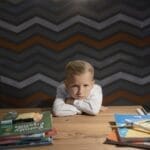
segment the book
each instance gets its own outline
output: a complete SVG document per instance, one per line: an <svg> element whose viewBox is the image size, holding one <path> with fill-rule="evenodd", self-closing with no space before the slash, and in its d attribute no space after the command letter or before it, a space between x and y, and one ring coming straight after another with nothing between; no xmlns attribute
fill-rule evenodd
<svg viewBox="0 0 150 150"><path fill-rule="evenodd" d="M135 141L125 142L121 142L119 139L118 134L116 129L114 129L109 133L108 134L104 143L105 144L111 144L119 146L124 146L131 147L142 148L146 149L150 148L150 142L146 142L138 141L140 142Z"/></svg>
<svg viewBox="0 0 150 150"><path fill-rule="evenodd" d="M53 141L52 137L41 137L43 138L35 139L26 139L14 140L10 140L5 143L0 144L0 149L2 150L2 149L6 150L7 149L20 147L35 146L43 145L52 144L53 142Z"/></svg>
<svg viewBox="0 0 150 150"><path fill-rule="evenodd" d="M43 111L45 112L40 112L42 113L42 117L40 121L37 122L35 121L31 118L28 119L30 120L26 120L24 121L25 117L24 119L20 119L19 117L19 121L17 120L18 121L14 120L16 121L10 120L1 120L0 127L0 138L3 137L18 135L22 135L31 134L40 133L48 131L52 129L52 116L50 112L51 111Z"/></svg>
<svg viewBox="0 0 150 150"><path fill-rule="evenodd" d="M0 149L5 149L21 147L35 146L42 145L52 144L53 142L53 136L57 133L56 129L52 127L52 116L50 112L48 111L43 111L45 112L41 112L41 114L32 112L28 113L24 113L18 114L15 118L15 120L11 120L11 117L5 117L5 119L3 120L1 120L0 129ZM35 116L36 114L36 117L32 117Z"/></svg>
<svg viewBox="0 0 150 150"><path fill-rule="evenodd" d="M149 142L150 140L150 133L149 129L150 125L150 115L140 115L124 114L116 114L114 115L117 128L117 130L120 141L124 142L131 141L145 141ZM143 122L144 120L144 123L141 124L141 122Z"/></svg>
<svg viewBox="0 0 150 150"><path fill-rule="evenodd" d="M0 137L0 144L6 144L10 142L11 141L12 142L16 142L18 140L36 140L46 137L51 137L55 136L57 132L55 128L54 128L50 130L45 132L32 134L17 135L8 136L4 137Z"/></svg>

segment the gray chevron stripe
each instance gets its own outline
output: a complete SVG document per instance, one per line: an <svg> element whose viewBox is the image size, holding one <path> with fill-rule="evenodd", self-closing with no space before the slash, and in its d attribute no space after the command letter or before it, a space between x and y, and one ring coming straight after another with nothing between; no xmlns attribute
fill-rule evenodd
<svg viewBox="0 0 150 150"><path fill-rule="evenodd" d="M1 77L1 82L9 85L20 89L32 84L33 83L40 80L41 81L42 81L55 87L57 87L59 83L48 77L39 73L37 74L36 74L28 78L23 81L19 82L9 78L2 76Z"/></svg>
<svg viewBox="0 0 150 150"><path fill-rule="evenodd" d="M9 85L1 83L1 87L0 92L4 94L2 95L13 96L14 96L18 98L24 98L24 97L33 95L34 93L41 92L45 93L51 96L55 96L56 94L55 95L56 91L56 87L54 87L43 82L39 81L38 81L34 83L33 84L26 87L18 90L18 89Z"/></svg>
<svg viewBox="0 0 150 150"><path fill-rule="evenodd" d="M10 24L9 23L2 20L0 20L0 26L4 28L5 29L12 31L16 33L18 33L28 28L33 25L38 23L39 24L44 25L44 27L51 28L55 31L57 31L57 27L56 25L52 23L47 21L47 20L37 17L32 17L34 18L30 19L27 21L17 26Z"/></svg>
<svg viewBox="0 0 150 150"><path fill-rule="evenodd" d="M48 68L44 66L39 64L40 65L36 64L38 65L32 66L27 70L23 72L15 72L12 70L8 69L4 66L1 66L0 74L7 77L12 78L15 80L20 81L24 80L30 76L32 76L37 73L40 73L46 75L54 80L58 81L62 81L62 80L64 77L64 69L62 70L57 71L59 72L54 71L50 68ZM61 75L58 73L61 72Z"/></svg>
<svg viewBox="0 0 150 150"><path fill-rule="evenodd" d="M46 75L58 81L59 81L63 80L64 76L64 71L65 65L60 68L56 67L57 69L50 67L46 67L45 65L39 64L40 65L36 64L35 63L34 67L32 66L25 70L19 71L21 70L16 71L6 67L6 66L3 65L1 68L0 74L4 75L2 76L7 76L10 78L12 78L19 81L19 80L23 80L29 76L29 75L31 76L36 73L38 72ZM150 72L150 66L145 67L141 68L139 68L137 67L122 61L118 60L117 62L113 63L106 67L101 69L97 69L99 68L95 67L95 77L100 80L106 78L104 77L109 76L120 71L127 72L125 73L136 75L136 76L141 78L147 76ZM62 72L61 76L57 73L59 72ZM21 68L20 66L19 68Z"/></svg>
<svg viewBox="0 0 150 150"><path fill-rule="evenodd" d="M45 83L41 82L37 81L39 82L34 83L31 85L25 88L21 89L18 90L17 88L1 83L2 87L1 89L1 93L6 94L8 96L14 96L20 98L21 98L32 95L34 93L40 91L45 93L51 96L55 96L56 90L56 88L52 87L49 85ZM117 91L121 89L129 91L136 94L137 95L141 95L141 96L145 94L149 94L150 90L150 84L148 85L141 86L121 80L117 80L119 81L114 82L114 84L110 84L102 87L104 96L112 94L112 93Z"/></svg>
<svg viewBox="0 0 150 150"><path fill-rule="evenodd" d="M123 72L120 72L116 73L113 75L106 77L104 77L106 78L100 81L95 81L98 83L103 86L105 86L114 82L115 81L119 80L120 79L126 80L130 82L136 83L137 84L142 85L150 83L150 76L149 76L142 78L137 77L133 75L128 74Z"/></svg>
<svg viewBox="0 0 150 150"><path fill-rule="evenodd" d="M56 87L60 84L58 82L46 76L39 73L37 74L36 74L20 82L14 80L6 77L5 76L1 76L1 82L17 88L20 89L30 85L37 81L39 81L39 80L51 85L55 87ZM123 72L117 72L119 73L115 73L115 74L105 78L106 79L104 79L100 81L98 81L96 80L97 83L103 86L105 86L120 79L126 80L137 84L140 85L142 85L150 83L150 76L149 76L142 78L137 77L133 75L128 74Z"/></svg>
<svg viewBox="0 0 150 150"><path fill-rule="evenodd" d="M0 92L7 95L8 96L14 96L20 98L24 98L24 97L32 95L32 94L41 91L39 92L43 92L51 96L55 96L56 90L56 86L55 88L52 86L43 82L38 81L34 83L33 84L26 87L22 89L18 89L9 85L1 83L1 87ZM112 93L117 91L121 89L129 91L136 94L137 95L141 95L141 96L145 94L149 94L150 92L150 84L144 85L145 86L141 85L134 84L124 80L118 80L111 84L104 86L102 86L104 96L112 94Z"/></svg>
<svg viewBox="0 0 150 150"><path fill-rule="evenodd" d="M139 64L141 65L142 63L142 66L147 64L149 61L146 61L146 59L144 60L142 59L140 63L140 61L137 57L137 60L135 57L120 53L117 53L112 56L109 56L103 59L104 60L97 59L97 60L93 58L83 55L78 54L74 56L74 59L84 59L92 63L94 66L95 67L99 69L101 69L112 64L113 63L119 60L122 61L126 61L126 62L134 64L138 66Z"/></svg>
<svg viewBox="0 0 150 150"><path fill-rule="evenodd" d="M150 73L150 66L146 67L142 69L142 68L140 69L136 67L131 65L132 64L127 64L124 62L119 61L115 63L114 63L109 66L107 66L107 67L100 70L96 68L95 69L95 78L99 80L101 80L108 76L112 76L111 75L121 71L126 73L131 74L140 78L142 78L149 75Z"/></svg>
<svg viewBox="0 0 150 150"><path fill-rule="evenodd" d="M55 71L50 67L46 67L45 65L39 64L40 65L36 64L35 65L28 68L28 69L21 72L22 71L15 71L8 68L3 65L1 67L0 74L7 77L12 78L17 81L24 80L30 76L31 76L37 73L38 72L47 76L59 82L63 80L64 78L64 70L65 66ZM150 73L150 67L138 68L135 66L130 65L132 64L127 64L126 62L118 61L110 65L105 68L99 70L99 69L95 67L95 77L100 80L104 79L107 76L111 76L111 75L116 73L120 71L127 72L125 73L132 74L140 78L142 78L146 76ZM61 76L57 73L60 72L61 72Z"/></svg>
<svg viewBox="0 0 150 150"><path fill-rule="evenodd" d="M138 27L141 28L143 28L149 25L150 23L150 18L147 19L143 21L138 20L131 17L127 16L123 14L118 14L104 21L99 23L88 18L86 18L82 16L78 15L73 17L62 23L58 25L56 25L42 18L38 17L34 17L23 23L17 26L8 23L8 22L1 20L0 21L0 27L1 27L8 30L12 31L16 33L18 33L26 29L35 24L39 24L43 26L56 32L59 32L63 30L76 23L82 23L87 25L95 29L100 30L101 30L119 21L123 21Z"/></svg>
<svg viewBox="0 0 150 150"><path fill-rule="evenodd" d="M47 68L47 71L50 67L51 70L57 71L56 72L60 70L64 69L65 63L66 62L61 63L61 62L54 61L51 59L50 61L48 58L42 57L39 55L35 56L34 55L33 59L31 58L27 60L29 61L25 60L27 61L20 63L13 62L9 60L5 59L1 58L3 59L0 59L0 65L3 65L3 67L7 67L6 68L14 71L15 72L19 72L17 73L24 71L24 73L27 69L32 67L33 66L35 67L36 65L40 65ZM59 65L57 64L62 63ZM1 70L0 72L2 72Z"/></svg>
<svg viewBox="0 0 150 150"><path fill-rule="evenodd" d="M105 19L110 17L113 14L117 14L118 12L122 12L131 16L134 18L137 18L141 20L144 18L148 17L149 15L150 10L145 8L149 8L149 5L144 7L144 10L142 7L142 10L134 5L130 6L125 6L126 5L119 3L118 5L118 2L114 3L109 2L106 7L106 4L101 2L101 1L94 7L97 7L98 11L95 11L95 8L91 7L89 4L85 6L84 4L82 7L80 2L79 4L75 6L72 2L69 6L68 3L68 2L60 5L60 3L56 2L53 6L53 2L52 1L48 3L47 4L44 0L44 5L39 3L39 1L37 6L38 7L33 7L28 4L32 3L32 1L30 3L25 3L22 8L22 5L15 9L17 10L21 7L21 11L23 8L23 12L18 12L19 16L17 18L19 19L15 19L16 17L17 16L13 17L11 12L9 17L5 14L7 13L3 14L5 11L0 13L2 17L5 21L5 18L9 18L8 22L18 22L18 20L22 20L21 22L29 17L30 16L42 16L40 17L45 18L48 20L52 20L52 22L60 23L61 22L64 20L70 19L69 18L69 17L74 15L75 14L79 14L79 11L81 15L86 16L95 20L99 20L100 21L105 20ZM24 10L24 6L28 6L26 10ZM28 12L31 12L30 15L27 15ZM33 2L34 6L36 5ZM28 9L31 7L32 9ZM7 9L10 10L10 8ZM17 14L17 11L15 11L16 12ZM40 5L40 9L39 7ZM110 7L111 5L111 9Z"/></svg>
<svg viewBox="0 0 150 150"><path fill-rule="evenodd" d="M119 31L131 34L132 35L137 37L138 38L142 38L148 36L149 36L150 31L150 27L147 27L142 30L138 28L132 26L132 25L121 22L117 22L115 23L106 29L99 31L84 25L85 24L78 23L80 24L75 24L66 29L59 33L60 32L55 32L43 27L39 25L35 24L29 28L24 31L21 32L21 34L17 34L13 32L6 30L5 30L2 28L0 28L0 33L1 37L6 38L11 41L16 43L23 42L27 39L30 38L35 35L41 35L47 38L58 42L61 41L65 40L76 34L80 33L94 39L101 40L113 35L119 32Z"/></svg>
<svg viewBox="0 0 150 150"><path fill-rule="evenodd" d="M44 57L40 55L34 55L34 57L30 57L30 60L28 57L28 61L26 60L23 62L17 63L13 61L5 59L4 58L0 59L0 65L4 65L2 66L5 67L11 70L18 72L26 71L29 67L30 69L33 65L35 66L39 64L44 67L50 68L55 71L63 70L66 63L66 61L62 62L58 62L53 60L54 59L49 60L51 59ZM122 62L128 63L132 65L137 65L135 66L136 68L141 67L138 69L144 69L148 66L150 61L147 59L145 58L143 61L142 57L133 57L123 53L117 52L119 53L114 53L114 55L113 56L109 56L101 60L99 59L95 60L97 59L83 55L78 54L73 57L78 59L80 58L92 62L93 66L99 69L102 69L119 61ZM2 72L1 70L0 72Z"/></svg>

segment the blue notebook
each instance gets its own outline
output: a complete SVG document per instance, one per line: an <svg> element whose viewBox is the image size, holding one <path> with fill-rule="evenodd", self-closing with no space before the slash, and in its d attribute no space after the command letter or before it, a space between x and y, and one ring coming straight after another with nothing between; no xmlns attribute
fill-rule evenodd
<svg viewBox="0 0 150 150"><path fill-rule="evenodd" d="M147 127L150 127L150 115L140 115L124 114L116 114L114 115L116 124L118 126L117 130L120 141L146 141L150 142L150 131L135 125L134 127L134 125L135 123L140 122L145 122ZM131 123L130 125L128 124Z"/></svg>

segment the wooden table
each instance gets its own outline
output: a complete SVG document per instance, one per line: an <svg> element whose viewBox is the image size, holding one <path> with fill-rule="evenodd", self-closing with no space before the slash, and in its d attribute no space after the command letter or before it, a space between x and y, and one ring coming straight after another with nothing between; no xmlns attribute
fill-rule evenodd
<svg viewBox="0 0 150 150"><path fill-rule="evenodd" d="M96 116L79 115L68 117L53 117L53 126L57 129L58 133L57 134L54 138L54 143L53 145L43 146L33 147L21 148L17 148L17 150L69 150L125 150L133 150L137 149L138 150L137 148L125 147L117 147L114 145L102 144L105 140L107 135L111 130L110 124L109 123L110 121L114 121L114 113L118 112L119 113L127 113L136 114L136 108L139 108L139 106L111 106L105 112L101 112ZM48 110L48 108L31 108L29 109L0 109L0 117L9 111L26 112L35 111L39 111Z"/></svg>

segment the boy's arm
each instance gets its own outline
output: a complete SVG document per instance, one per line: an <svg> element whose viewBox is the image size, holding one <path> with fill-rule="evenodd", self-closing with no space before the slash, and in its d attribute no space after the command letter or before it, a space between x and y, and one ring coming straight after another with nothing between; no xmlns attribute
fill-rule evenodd
<svg viewBox="0 0 150 150"><path fill-rule="evenodd" d="M75 106L80 110L83 112L84 112L91 115L96 115L100 110L102 103L102 96L103 98L102 90L100 86L96 85L92 90L91 94L88 99L82 100L75 100L74 102L74 106Z"/></svg>
<svg viewBox="0 0 150 150"><path fill-rule="evenodd" d="M53 105L53 114L56 116L68 116L73 115L80 114L83 113L74 106L69 104L67 104L65 102L65 96L64 89L61 87L60 86L57 90L57 93L56 98Z"/></svg>

